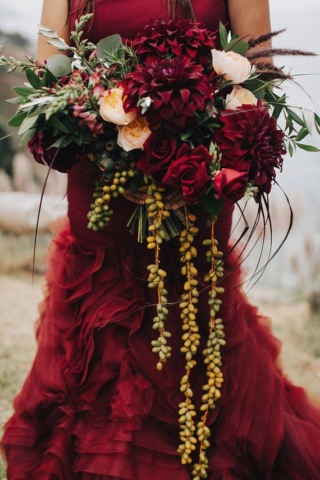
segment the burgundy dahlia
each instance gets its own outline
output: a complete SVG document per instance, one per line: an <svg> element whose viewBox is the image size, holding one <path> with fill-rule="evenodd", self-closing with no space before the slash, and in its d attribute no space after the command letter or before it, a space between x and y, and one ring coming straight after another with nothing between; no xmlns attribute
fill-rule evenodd
<svg viewBox="0 0 320 480"><path fill-rule="evenodd" d="M195 123L195 110L204 110L206 101L212 99L212 88L207 77L203 73L202 67L197 65L185 58L176 58L163 60L153 65L138 66L135 71L128 75L121 84L124 90L124 108L126 112L136 109L137 104L140 99L148 97L153 101L145 114L148 121L150 130L155 131L161 126L166 130L172 132L178 132L183 130Z"/></svg>
<svg viewBox="0 0 320 480"><path fill-rule="evenodd" d="M239 172L246 172L248 176L248 181L259 187L260 191L268 193L276 176L276 168L281 170L283 161L282 156L286 153L283 142L284 133L277 128L276 121L263 106L259 101L258 106L250 105L244 105L236 110L230 110L223 112L220 118L221 129L214 132L214 139L217 143L221 151L222 155L221 167L234 169Z"/></svg>
<svg viewBox="0 0 320 480"><path fill-rule="evenodd" d="M81 159L81 154L80 147L73 143L72 143L65 147L60 149L50 147L54 142L52 135L52 131L49 129L42 132L37 132L28 143L28 147L32 155L37 163L49 166L54 169L64 173L69 171L73 165L78 164Z"/></svg>
<svg viewBox="0 0 320 480"><path fill-rule="evenodd" d="M178 57L186 57L195 61L203 66L207 66L211 58L211 51L215 46L215 35L202 24L193 22L190 20L181 20L175 19L168 22L161 20L153 21L142 30L134 40L133 45L142 62L153 63L159 61L160 57L174 55Z"/></svg>

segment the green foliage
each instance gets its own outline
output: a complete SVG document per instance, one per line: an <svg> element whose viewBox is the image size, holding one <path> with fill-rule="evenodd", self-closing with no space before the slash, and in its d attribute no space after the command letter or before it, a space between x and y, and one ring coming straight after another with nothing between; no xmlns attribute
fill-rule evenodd
<svg viewBox="0 0 320 480"><path fill-rule="evenodd" d="M240 55L245 56L246 53L248 49L248 43L241 39L239 35L235 33L231 38L229 42L228 39L228 33L226 29L222 23L220 22L219 26L219 30L220 42L222 47L224 51L232 51L239 54Z"/></svg>
<svg viewBox="0 0 320 480"><path fill-rule="evenodd" d="M285 134L286 132L285 144L290 156L293 155L297 147L309 152L318 152L320 151L317 147L299 143L307 136L312 134L313 128L320 134L320 118L315 112L311 112L301 107L296 107L288 106L287 102L287 98L285 94L279 96L273 91L267 90L266 92L265 99L269 104L272 110L272 115L278 120L282 114L285 120Z"/></svg>
<svg viewBox="0 0 320 480"><path fill-rule="evenodd" d="M32 88L37 89L41 87L41 80L37 74L31 69L30 68L26 68L25 71L26 76Z"/></svg>
<svg viewBox="0 0 320 480"><path fill-rule="evenodd" d="M225 49L228 43L228 33L222 22L220 22L219 25L219 33L220 41L222 49Z"/></svg>
<svg viewBox="0 0 320 480"><path fill-rule="evenodd" d="M73 108L75 104L87 114L100 117L98 99L94 93L95 80L85 82L80 74L71 74L76 65L80 63L82 72L99 80L99 85L106 90L115 86L139 63L137 55L129 45L123 43L120 35L116 34L107 37L95 45L83 38L83 27L91 20L92 14L81 17L75 24L75 29L71 34L70 46L51 29L41 26L39 34L47 38L49 43L56 46L59 50L70 52L71 58L61 53L48 58L47 63L42 64L27 56L25 61L18 61L12 57L0 56L0 66L6 66L9 72L14 72L17 68L24 71L28 84L12 88L18 96L7 101L17 106L17 112L8 122L8 126L17 128L22 136L21 144L25 144L36 132L51 128L53 132L53 145L63 147L72 141L80 145L94 140L93 134L87 126L79 127L79 121L75 118ZM278 95L272 87L279 86L279 82L267 82L260 79L253 71L249 78L242 85L251 91L257 99L268 104L276 121L282 116L285 120L285 145L290 155L298 148L312 152L320 151L316 148L302 142L314 130L320 134L320 117L303 109L288 106L286 94ZM181 133L180 139L192 148L200 144L211 144L213 131L220 127L215 117L216 113L224 109L225 99L225 89L231 87L231 82L222 80L215 93L212 105L208 105L207 112L195 113L196 124ZM245 57L249 45L236 34L230 36L221 22L219 28L221 46L226 52L232 51ZM71 79L67 84L59 79L67 75ZM202 202L212 204L212 199L205 197Z"/></svg>
<svg viewBox="0 0 320 480"><path fill-rule="evenodd" d="M112 35L107 37L108 38L103 39L97 43L97 55L99 58L108 60L109 55L115 55L117 52L122 46L122 40L120 35L116 34ZM124 56L124 52L122 50L120 55Z"/></svg>
<svg viewBox="0 0 320 480"><path fill-rule="evenodd" d="M211 189L207 194L201 197L200 196L199 202L205 209L205 210L213 216L216 217L219 215L223 206L223 201L222 199L218 200L213 198L213 193Z"/></svg>
<svg viewBox="0 0 320 480"><path fill-rule="evenodd" d="M18 113L8 121L8 126L13 127L20 127L22 123L27 116L27 112L20 112L22 113Z"/></svg>
<svg viewBox="0 0 320 480"><path fill-rule="evenodd" d="M47 65L49 70L51 74L58 78L65 76L66 76L71 73L72 69L71 64L71 59L70 59L65 55L61 54L57 54L49 57L47 61Z"/></svg>

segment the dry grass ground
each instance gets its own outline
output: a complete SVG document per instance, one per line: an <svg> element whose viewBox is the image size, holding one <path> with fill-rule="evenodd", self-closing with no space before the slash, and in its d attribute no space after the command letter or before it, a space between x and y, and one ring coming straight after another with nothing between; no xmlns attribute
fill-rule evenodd
<svg viewBox="0 0 320 480"><path fill-rule="evenodd" d="M9 274L0 274L0 388L1 392L0 405L0 421L3 425L12 412L11 402L13 398L20 389L34 355L35 347L33 327L37 314L37 305L41 299L41 293L42 277L36 275L33 282L31 273L16 272ZM266 300L265 292L261 292L256 287L252 293L254 302L259 304L261 311L268 315L272 316L275 334L283 341L283 362L284 368L294 382L303 386L313 395L320 397L320 316L311 316L306 302L292 303L282 303ZM5 471L3 463L0 467L0 479L5 479Z"/></svg>

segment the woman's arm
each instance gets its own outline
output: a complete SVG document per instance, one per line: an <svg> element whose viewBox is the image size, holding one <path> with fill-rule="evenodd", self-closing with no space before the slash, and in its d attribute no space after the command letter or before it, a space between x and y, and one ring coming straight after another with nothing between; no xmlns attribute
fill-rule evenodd
<svg viewBox="0 0 320 480"><path fill-rule="evenodd" d="M268 0L228 0L228 5L231 29L232 33L237 33L246 40L250 37L256 37L271 32L269 5Z"/></svg>
<svg viewBox="0 0 320 480"><path fill-rule="evenodd" d="M43 0L43 3L41 19L41 25L49 28L57 32L58 36L64 39L68 43L70 40L70 33L68 21L68 11L67 0ZM51 55L64 52L58 52L56 48L47 43L47 38L39 36L36 57L38 60L43 61Z"/></svg>

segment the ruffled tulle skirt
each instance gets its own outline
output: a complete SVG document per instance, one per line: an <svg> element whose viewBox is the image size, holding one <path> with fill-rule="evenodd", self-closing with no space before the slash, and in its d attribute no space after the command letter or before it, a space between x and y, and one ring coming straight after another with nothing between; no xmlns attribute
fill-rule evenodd
<svg viewBox="0 0 320 480"><path fill-rule="evenodd" d="M172 335L172 355L161 372L156 369L156 356L151 351L150 341L155 337L152 325L154 299L144 280L149 259L144 247L126 248L110 242L107 248L90 248L79 243L65 224L51 244L46 296L41 306L37 330L38 349L34 363L21 392L14 401L15 413L6 425L2 445L8 464L8 480L187 480L191 478L189 468L182 465L176 451L179 442L177 406L183 399L179 389L180 379L184 372L184 359L181 353L181 329L178 305L171 306L167 322ZM225 292L221 314L224 321L227 344L222 350L224 379L222 397L209 418L212 433L211 440L209 480L247 479L320 480L320 411L309 403L303 390L292 385L283 374L278 364L279 343L270 333L267 319L260 316L255 308L248 303L237 287L239 280L238 270L232 271L232 259L228 258L226 266L228 273L224 281ZM171 303L178 300L181 286L172 257L168 262L169 276L168 287ZM195 403L199 402L205 377L200 357L194 375ZM206 295L199 302L201 329L207 324Z"/></svg>

